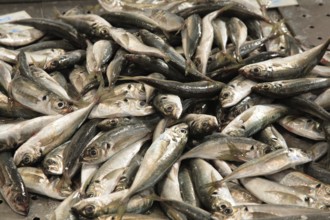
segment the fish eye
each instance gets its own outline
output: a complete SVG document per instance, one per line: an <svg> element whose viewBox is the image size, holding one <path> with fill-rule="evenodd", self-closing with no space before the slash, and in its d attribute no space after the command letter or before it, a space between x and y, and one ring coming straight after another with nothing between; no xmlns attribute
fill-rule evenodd
<svg viewBox="0 0 330 220"><path fill-rule="evenodd" d="M222 204L221 206L220 204L220 209L222 209L222 210L227 208L228 207L224 204Z"/></svg>
<svg viewBox="0 0 330 220"><path fill-rule="evenodd" d="M94 214L95 208L95 206L91 205L87 205L84 210L86 214L86 215L90 215Z"/></svg>
<svg viewBox="0 0 330 220"><path fill-rule="evenodd" d="M124 102L128 102L128 99L126 98L123 99Z"/></svg>
<svg viewBox="0 0 330 220"><path fill-rule="evenodd" d="M315 186L315 188L319 188L323 185L320 183L319 183Z"/></svg>
<svg viewBox="0 0 330 220"><path fill-rule="evenodd" d="M94 147L89 150L89 155L93 157L97 156L97 151Z"/></svg>
<svg viewBox="0 0 330 220"><path fill-rule="evenodd" d="M31 163L32 161L32 159L30 155L28 154L26 154L24 155L22 160L23 164L27 165Z"/></svg>
<svg viewBox="0 0 330 220"><path fill-rule="evenodd" d="M223 98L225 98L229 97L230 93L228 92L224 92L222 95Z"/></svg>
<svg viewBox="0 0 330 220"><path fill-rule="evenodd" d="M111 125L116 125L118 123L118 119L110 119L109 122Z"/></svg>
<svg viewBox="0 0 330 220"><path fill-rule="evenodd" d="M172 112L174 109L174 107L170 105L166 106L165 107L165 111L168 112Z"/></svg>
<svg viewBox="0 0 330 220"><path fill-rule="evenodd" d="M127 88L130 89L132 88L132 84L128 84Z"/></svg>
<svg viewBox="0 0 330 220"><path fill-rule="evenodd" d="M253 144L250 149L251 150L255 150L255 146Z"/></svg>
<svg viewBox="0 0 330 220"><path fill-rule="evenodd" d="M257 67L254 67L254 68L250 70L254 73L260 73L261 72L261 68Z"/></svg>
<svg viewBox="0 0 330 220"><path fill-rule="evenodd" d="M273 152L272 151L270 147L267 147L264 152L266 154Z"/></svg>
<svg viewBox="0 0 330 220"><path fill-rule="evenodd" d="M262 88L265 89L269 89L270 87L270 85L269 84L266 84L262 85Z"/></svg>
<svg viewBox="0 0 330 220"><path fill-rule="evenodd" d="M146 102L144 101L140 101L139 104L141 106L145 106L146 104Z"/></svg>
<svg viewBox="0 0 330 220"><path fill-rule="evenodd" d="M180 132L184 134L187 134L187 129L181 129Z"/></svg>
<svg viewBox="0 0 330 220"><path fill-rule="evenodd" d="M106 29L104 28L103 27L100 31L101 34L103 35L107 35L108 33Z"/></svg>
<svg viewBox="0 0 330 220"><path fill-rule="evenodd" d="M46 95L45 94L42 98L43 101L47 101L48 100L48 96Z"/></svg>
<svg viewBox="0 0 330 220"><path fill-rule="evenodd" d="M224 208L223 214L228 215L232 214L233 212L234 211L230 208L226 208L225 210Z"/></svg>
<svg viewBox="0 0 330 220"><path fill-rule="evenodd" d="M15 202L18 203L23 203L25 199L24 198L22 195L17 195L15 198Z"/></svg>
<svg viewBox="0 0 330 220"><path fill-rule="evenodd" d="M59 61L55 60L54 60L50 62L50 66L53 67L57 67L59 65Z"/></svg>
<svg viewBox="0 0 330 220"><path fill-rule="evenodd" d="M64 108L65 107L65 103L62 101L60 101L57 103L57 107L60 109Z"/></svg>
<svg viewBox="0 0 330 220"><path fill-rule="evenodd" d="M205 128L207 128L209 124L208 123L207 121L203 121L202 123L202 127Z"/></svg>
<svg viewBox="0 0 330 220"><path fill-rule="evenodd" d="M309 202L310 201L310 197L306 196L304 199L305 202Z"/></svg>

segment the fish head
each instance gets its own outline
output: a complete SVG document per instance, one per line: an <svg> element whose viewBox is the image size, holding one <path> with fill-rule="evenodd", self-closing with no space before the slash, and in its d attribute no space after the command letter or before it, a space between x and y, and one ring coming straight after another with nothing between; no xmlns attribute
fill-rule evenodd
<svg viewBox="0 0 330 220"><path fill-rule="evenodd" d="M318 183L315 187L316 191L316 195L318 199L324 203L325 205L329 206L330 204L330 185L321 183Z"/></svg>
<svg viewBox="0 0 330 220"><path fill-rule="evenodd" d="M108 118L101 121L98 125L98 127L103 128L109 129L109 130L116 127L117 126L118 126L121 119L122 118L113 117L115 118Z"/></svg>
<svg viewBox="0 0 330 220"><path fill-rule="evenodd" d="M259 83L251 88L253 89L251 90L256 91L260 91L258 92L264 91L266 92L274 88L275 87L277 86L272 83L265 82L267 83Z"/></svg>
<svg viewBox="0 0 330 220"><path fill-rule="evenodd" d="M99 207L101 207L101 203L100 205L99 202L93 198L88 198L80 201L73 205L71 209L72 209L73 212L78 214L84 217L91 218L96 217L98 212L100 212L101 211Z"/></svg>
<svg viewBox="0 0 330 220"><path fill-rule="evenodd" d="M92 164L96 163L107 154L107 152L111 150L113 144L105 141L100 143L96 142L91 143L88 147L84 149L79 158L80 162L85 163Z"/></svg>
<svg viewBox="0 0 330 220"><path fill-rule="evenodd" d="M313 157L302 150L297 148L288 148L288 157L292 160L294 164L301 164L306 163L312 161Z"/></svg>
<svg viewBox="0 0 330 220"><path fill-rule="evenodd" d="M273 70L271 65L268 65L260 63L258 64L253 64L247 65L239 69L239 73L244 75L245 77L250 78L257 79L261 78L261 79L268 75L272 74Z"/></svg>
<svg viewBox="0 0 330 220"><path fill-rule="evenodd" d="M273 152L275 149L272 147L263 143L256 143L252 145L251 144L250 150L245 153L245 158L250 159L250 160L258 158L266 154Z"/></svg>
<svg viewBox="0 0 330 220"><path fill-rule="evenodd" d="M50 94L49 96L49 100L51 108L53 111L59 114L64 114L72 112L73 110L72 106L66 101L62 99L55 95Z"/></svg>
<svg viewBox="0 0 330 220"><path fill-rule="evenodd" d="M221 199L217 196L213 196L212 199L211 208L212 210L220 213L226 216L231 216L233 213L233 209L231 203L225 200Z"/></svg>
<svg viewBox="0 0 330 220"><path fill-rule="evenodd" d="M44 65L44 69L48 70L49 71L53 70L59 67L60 65L59 61L57 59L53 59L51 60L45 63L47 64Z"/></svg>
<svg viewBox="0 0 330 220"><path fill-rule="evenodd" d="M122 88L123 92L124 93L126 98L129 98L141 100L145 100L146 98L146 93L144 85L141 83L128 83L123 85L126 85Z"/></svg>
<svg viewBox="0 0 330 220"><path fill-rule="evenodd" d="M229 86L226 86L221 90L219 98L220 100L221 106L225 108L228 107L232 106L234 101L235 101L235 92L233 91L233 87Z"/></svg>
<svg viewBox="0 0 330 220"><path fill-rule="evenodd" d="M42 151L37 150L33 147L28 147L24 149L20 148L15 152L14 157L14 162L16 166L28 166L33 164L38 161L41 156Z"/></svg>
<svg viewBox="0 0 330 220"><path fill-rule="evenodd" d="M121 108L123 108L125 112L129 112L131 116L142 116L149 115L155 112L153 106L150 105L144 101L132 99L124 99L123 102L124 102L124 106Z"/></svg>
<svg viewBox="0 0 330 220"><path fill-rule="evenodd" d="M43 166L46 173L50 174L54 174L61 175L63 172L63 164L60 159L58 160L55 159L57 158L48 158L43 161Z"/></svg>
<svg viewBox="0 0 330 220"><path fill-rule="evenodd" d="M92 34L104 39L109 38L110 36L110 29L112 28L104 25L96 25L92 31Z"/></svg>
<svg viewBox="0 0 330 220"><path fill-rule="evenodd" d="M181 100L178 96L174 95L171 95L165 94L163 95L159 95L156 97L155 98L154 105L160 110L163 115L171 117L177 119L179 119L182 113L183 109L182 105Z"/></svg>
<svg viewBox="0 0 330 220"><path fill-rule="evenodd" d="M9 206L16 212L22 215L27 216L29 211L29 196L26 192L22 192L22 190L11 187L3 187L3 193Z"/></svg>
<svg viewBox="0 0 330 220"><path fill-rule="evenodd" d="M172 134L173 139L178 139L184 141L184 142L187 141L188 134L189 132L188 133L189 126L185 123L181 123L176 125L175 125L170 128L173 135Z"/></svg>
<svg viewBox="0 0 330 220"><path fill-rule="evenodd" d="M201 116L194 118L190 124L189 122L189 131L192 136L202 136L211 134L212 132L217 130L219 126L218 122L215 116L207 115L199 115Z"/></svg>

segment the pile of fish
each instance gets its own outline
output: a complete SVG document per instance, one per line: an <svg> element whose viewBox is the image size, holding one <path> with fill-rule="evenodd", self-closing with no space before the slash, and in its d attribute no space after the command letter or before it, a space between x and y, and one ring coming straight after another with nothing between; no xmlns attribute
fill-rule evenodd
<svg viewBox="0 0 330 220"><path fill-rule="evenodd" d="M98 0L106 12L99 14L88 14L77 8L61 13L57 11L54 19L32 18L12 21L10 25L30 27L18 32L0 33L1 100L0 107L0 194L15 213L25 215L29 213L29 193L36 194L63 201L55 210L50 210L49 219L173 219L177 220L226 219L279 219L283 217L321 219L329 216L330 198L330 62L328 49L330 39L312 48L303 47L288 31L282 21L273 21L267 16L266 7L239 0L197 1L115 1Z"/></svg>

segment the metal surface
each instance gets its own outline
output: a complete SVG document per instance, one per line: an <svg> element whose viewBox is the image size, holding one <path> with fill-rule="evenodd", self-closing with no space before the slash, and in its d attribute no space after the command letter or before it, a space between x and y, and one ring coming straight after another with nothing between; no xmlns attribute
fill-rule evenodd
<svg viewBox="0 0 330 220"><path fill-rule="evenodd" d="M302 42L305 46L310 47L318 45L322 43L327 40L330 36L330 30L329 26L330 22L330 0L298 0L299 5L295 6L284 7L278 8L285 21L293 35Z"/></svg>

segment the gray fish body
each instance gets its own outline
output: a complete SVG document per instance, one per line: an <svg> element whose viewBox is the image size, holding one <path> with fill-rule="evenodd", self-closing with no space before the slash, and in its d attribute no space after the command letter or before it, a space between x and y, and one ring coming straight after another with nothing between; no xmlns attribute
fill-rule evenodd
<svg viewBox="0 0 330 220"><path fill-rule="evenodd" d="M296 148L291 148L287 149L281 149L270 153L263 156L247 162L240 166L222 180L222 182L226 182L235 179L239 179L249 177L265 175L272 174L291 167L302 164L312 161L312 158L301 150Z"/></svg>
<svg viewBox="0 0 330 220"><path fill-rule="evenodd" d="M236 48L235 51L237 57L240 57L240 53L239 52L240 48L246 40L247 36L247 28L245 24L239 19L235 17L232 17L227 23L228 30L228 34L231 40L235 45Z"/></svg>
<svg viewBox="0 0 330 220"><path fill-rule="evenodd" d="M246 76L246 77L262 81L272 81L279 80L292 79L302 77L306 75L310 70L314 68L317 63L319 62L326 50L330 42L330 39L328 41L320 45L313 48L302 53L287 57L283 58L276 58L261 62L245 66L240 69L240 72Z"/></svg>
<svg viewBox="0 0 330 220"><path fill-rule="evenodd" d="M202 31L201 28L201 19L199 15L195 14L190 16L185 20L185 25L182 31L181 30L182 41L182 45L185 57L187 60L191 59L195 52L198 45L199 40L201 36Z"/></svg>
<svg viewBox="0 0 330 220"><path fill-rule="evenodd" d="M270 104L268 105L257 105L250 108L243 112L239 115L233 120L222 130L221 134L226 134L232 136L249 136L254 134L268 125L276 121L287 114L290 110L288 108L282 105L276 104Z"/></svg>
<svg viewBox="0 0 330 220"><path fill-rule="evenodd" d="M0 155L0 192L2 196L7 203L13 211L21 215L27 216L29 212L29 197L27 189L24 183L22 178L19 174L17 169L13 162L13 160L10 153L6 152L2 152Z"/></svg>
<svg viewBox="0 0 330 220"><path fill-rule="evenodd" d="M14 99L19 102L23 105L36 111L45 114L63 114L71 111L68 103L61 99L60 97L44 88L27 78L20 76L16 78L11 82L11 93Z"/></svg>
<svg viewBox="0 0 330 220"><path fill-rule="evenodd" d="M287 148L289 148L288 147L285 140L281 134L277 130L273 125L270 125L260 131L257 137L258 137L257 139L271 146L276 149Z"/></svg>
<svg viewBox="0 0 330 220"><path fill-rule="evenodd" d="M241 180L241 181L245 188L246 188L259 199L270 204L287 205L293 205L307 207L316 208L320 208L325 205L318 202L304 194L290 187L279 184L259 177L253 178L246 178Z"/></svg>
<svg viewBox="0 0 330 220"><path fill-rule="evenodd" d="M221 175L208 163L201 159L194 159L190 161L190 167L191 169L193 182L198 196L202 204L210 211L215 212L215 211L220 212L229 212L225 209L232 209L232 206L235 205L234 199L232 197L226 184L219 187L213 188L202 187L213 181L218 181L222 179Z"/></svg>

